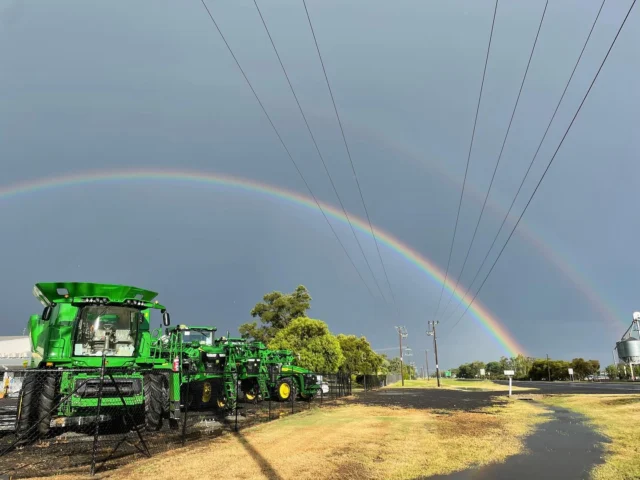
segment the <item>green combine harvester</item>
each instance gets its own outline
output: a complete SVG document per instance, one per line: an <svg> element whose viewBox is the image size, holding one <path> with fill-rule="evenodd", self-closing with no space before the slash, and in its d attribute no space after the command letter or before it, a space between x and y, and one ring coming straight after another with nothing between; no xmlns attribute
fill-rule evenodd
<svg viewBox="0 0 640 480"><path fill-rule="evenodd" d="M100 381L100 369L104 360L106 372L112 374L118 389L106 374L103 384L102 405L108 405L111 417L101 415L100 421L124 420L126 409L133 408L134 412L144 413L146 427L153 430L161 429L171 367L168 360L152 355L152 346L155 342L150 331L150 313L152 309L161 310L164 326L170 325L170 317L164 306L154 300L158 293L131 286L91 283L59 282L35 284L32 294L45 306L41 315L32 315L27 324L32 347L32 356L20 394L17 415L16 434L26 442L35 428L39 437L46 437L52 428L77 427L95 422L95 412L98 401Z"/></svg>

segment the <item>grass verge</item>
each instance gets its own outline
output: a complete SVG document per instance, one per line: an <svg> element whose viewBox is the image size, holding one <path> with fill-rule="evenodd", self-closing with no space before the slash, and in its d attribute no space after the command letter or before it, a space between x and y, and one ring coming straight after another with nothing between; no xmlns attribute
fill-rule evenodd
<svg viewBox="0 0 640 480"><path fill-rule="evenodd" d="M504 392L508 392L508 384L499 384L489 380L475 380L453 379L441 378L441 389L466 390ZM435 379L426 380L422 378L417 380L405 380L405 388L438 388ZM521 391L528 391L537 390L536 388L520 387L513 385L512 392ZM384 388L401 388L401 382L396 382Z"/></svg>
<svg viewBox="0 0 640 480"><path fill-rule="evenodd" d="M546 420L545 409L532 403L512 400L503 405L486 408L480 412L439 411L357 405L318 408L273 422L246 429L237 434L230 434L211 442L172 451L170 455L140 461L105 475L100 478L152 478L156 480L181 478L270 479L407 479L422 475L444 474L463 469L502 461L522 450L524 437L539 423Z"/></svg>
<svg viewBox="0 0 640 480"><path fill-rule="evenodd" d="M640 475L640 434L637 420L640 407L640 395L630 395L562 395L546 396L541 400L545 403L574 410L585 415L596 430L611 439L611 443L605 445L605 463L595 467L592 472L592 478L599 480L608 480L639 479Z"/></svg>

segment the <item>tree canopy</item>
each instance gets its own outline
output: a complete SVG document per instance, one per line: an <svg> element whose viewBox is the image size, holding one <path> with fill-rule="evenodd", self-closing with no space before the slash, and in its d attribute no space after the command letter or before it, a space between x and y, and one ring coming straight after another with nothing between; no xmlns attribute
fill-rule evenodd
<svg viewBox="0 0 640 480"><path fill-rule="evenodd" d="M253 318L259 317L261 323L260 327L256 322L245 323L239 326L239 331L242 337L246 338L250 338L267 343L276 336L279 331L287 327L293 319L306 316L306 312L310 309L311 296L305 286L299 285L294 292L287 294L277 291L273 291L264 295L262 302L258 302L253 308L250 313Z"/></svg>
<svg viewBox="0 0 640 480"><path fill-rule="evenodd" d="M292 320L283 328L279 330L268 345L272 349L288 349L299 355L298 365L318 373L335 373L345 360L339 341L329 330L327 324L320 320L303 317L299 317Z"/></svg>
<svg viewBox="0 0 640 480"><path fill-rule="evenodd" d="M364 336L359 338L354 335L350 335L338 334L337 339L340 344L345 359L340 368L342 371L346 371L354 373L369 374L376 374L382 366L384 361L383 357L372 350L370 345Z"/></svg>

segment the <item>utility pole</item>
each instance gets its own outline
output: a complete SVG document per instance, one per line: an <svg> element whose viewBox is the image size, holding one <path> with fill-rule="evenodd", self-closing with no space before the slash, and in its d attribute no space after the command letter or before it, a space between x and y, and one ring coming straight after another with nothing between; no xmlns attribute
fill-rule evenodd
<svg viewBox="0 0 640 480"><path fill-rule="evenodd" d="M426 367L426 377L428 381L430 378L428 362L428 350L425 349L425 353Z"/></svg>
<svg viewBox="0 0 640 480"><path fill-rule="evenodd" d="M551 375L550 371L549 358L548 354L546 355L547 359L548 375L548 380L550 383L551 379Z"/></svg>
<svg viewBox="0 0 640 480"><path fill-rule="evenodd" d="M403 374L404 370L403 363L403 355L402 342L402 338L406 338L408 334L407 333L406 327L402 326L397 326L395 327L398 333L399 337L400 354L401 368L400 372L401 376L402 386L404 386L404 378Z"/></svg>
<svg viewBox="0 0 640 480"><path fill-rule="evenodd" d="M431 331L427 331L427 335L433 336L434 344L434 349L436 365L436 372L437 386L440 387L439 365L438 358L437 341L436 330L436 325L440 322L436 321L429 321L428 323L432 330Z"/></svg>

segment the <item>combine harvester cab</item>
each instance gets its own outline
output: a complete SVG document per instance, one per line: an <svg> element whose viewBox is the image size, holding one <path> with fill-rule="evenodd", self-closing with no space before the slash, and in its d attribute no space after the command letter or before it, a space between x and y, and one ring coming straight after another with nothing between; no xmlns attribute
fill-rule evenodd
<svg viewBox="0 0 640 480"><path fill-rule="evenodd" d="M158 340L154 347L154 355L172 363L172 370L169 383L169 415L171 428L177 428L180 420L180 413L185 408L189 410L210 410L214 409L228 411L235 407L237 370L234 352L227 347L222 340L215 338L216 327L178 325L174 328L166 330L164 337Z"/></svg>
<svg viewBox="0 0 640 480"><path fill-rule="evenodd" d="M165 307L154 300L158 293L130 286L92 283L37 283L32 292L44 307L42 315L31 315L28 326L32 349L32 356L20 394L16 427L17 436L27 437L36 422L38 436L46 437L52 428L77 427L94 422L100 384L100 370L104 361L106 374L104 378L102 393L102 405L109 405L109 413L117 412L124 399L127 407L121 406L122 415L101 416L101 421L122 421L128 407L141 414L143 410L146 427L153 430L161 429L164 410L164 397L168 388L168 377L161 371L170 372L170 363L153 356L151 352L153 341L150 331L150 310L155 309L161 310L164 324L169 325L170 319ZM116 390L109 373L117 384Z"/></svg>

